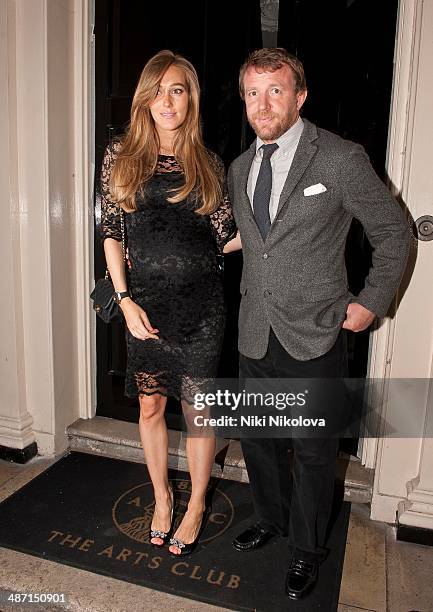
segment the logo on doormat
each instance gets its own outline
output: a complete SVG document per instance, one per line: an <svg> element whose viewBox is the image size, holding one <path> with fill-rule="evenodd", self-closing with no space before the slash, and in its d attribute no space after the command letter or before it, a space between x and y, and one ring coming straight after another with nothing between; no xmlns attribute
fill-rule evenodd
<svg viewBox="0 0 433 612"><path fill-rule="evenodd" d="M115 502L112 512L113 520L117 528L132 540L141 543L149 543L149 533L154 510L153 488L151 482L146 482L130 489L122 494ZM212 509L200 539L200 543L207 543L223 534L229 527L234 517L234 508L229 496L215 488L212 498ZM191 481L182 479L172 479L171 483L174 490L175 499L174 522L174 532L177 528L187 508L191 490Z"/></svg>

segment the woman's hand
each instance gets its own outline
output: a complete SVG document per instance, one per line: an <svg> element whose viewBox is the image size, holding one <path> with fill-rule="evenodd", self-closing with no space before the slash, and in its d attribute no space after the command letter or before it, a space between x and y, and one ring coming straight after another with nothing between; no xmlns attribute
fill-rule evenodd
<svg viewBox="0 0 433 612"><path fill-rule="evenodd" d="M241 239L239 231L238 230L236 235L233 239L226 243L226 244L223 249L223 253L226 254L242 249L242 246Z"/></svg>
<svg viewBox="0 0 433 612"><path fill-rule="evenodd" d="M145 311L130 298L126 297L121 300L120 305L128 328L131 334L135 337L142 340L146 340L150 338L155 339L160 339L156 334L160 331L153 327L150 322Z"/></svg>

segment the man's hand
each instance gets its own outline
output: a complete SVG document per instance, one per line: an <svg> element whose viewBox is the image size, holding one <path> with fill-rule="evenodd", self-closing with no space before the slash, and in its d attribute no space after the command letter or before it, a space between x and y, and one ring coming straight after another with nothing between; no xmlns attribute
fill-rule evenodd
<svg viewBox="0 0 433 612"><path fill-rule="evenodd" d="M233 239L226 243L223 249L223 253L226 254L242 249L242 245L239 230L238 230L236 235Z"/></svg>
<svg viewBox="0 0 433 612"><path fill-rule="evenodd" d="M346 318L341 328L350 330L354 332L359 332L368 328L374 320L376 316L375 314L360 304L356 303L350 303L347 308L346 314Z"/></svg>
<svg viewBox="0 0 433 612"><path fill-rule="evenodd" d="M125 253L125 259L128 269L131 270L132 266L131 259L130 261L129 254L129 250L127 246Z"/></svg>

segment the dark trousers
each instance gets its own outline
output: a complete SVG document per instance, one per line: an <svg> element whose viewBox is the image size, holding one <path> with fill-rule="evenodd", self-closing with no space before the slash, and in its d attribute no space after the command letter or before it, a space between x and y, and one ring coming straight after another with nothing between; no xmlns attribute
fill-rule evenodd
<svg viewBox="0 0 433 612"><path fill-rule="evenodd" d="M241 444L248 473L256 517L262 526L278 534L288 535L289 547L296 556L307 561L322 561L326 555L326 535L333 499L338 438L334 436L302 438L294 435L290 440L283 438L242 438ZM271 328L267 354L261 359L253 359L240 355L240 378L270 378L337 379L347 376L347 344L345 329L341 331L333 347L324 355L308 361L299 361L290 356L282 346ZM291 471L288 451L289 443L293 446L293 462ZM334 409L330 406L323 406L325 413Z"/></svg>

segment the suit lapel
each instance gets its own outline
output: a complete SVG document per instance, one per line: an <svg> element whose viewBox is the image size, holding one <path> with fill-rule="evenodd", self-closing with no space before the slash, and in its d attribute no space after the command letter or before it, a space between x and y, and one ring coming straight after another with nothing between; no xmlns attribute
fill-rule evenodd
<svg viewBox="0 0 433 612"><path fill-rule="evenodd" d="M316 126L304 119L304 128L288 174L280 196L279 203L275 219L276 221L296 186L302 177L305 171L309 165L317 150L317 146L314 142L318 136Z"/></svg>
<svg viewBox="0 0 433 612"><path fill-rule="evenodd" d="M251 222L256 234L256 238L262 242L263 240L255 218L253 212L252 204L248 195L247 189L250 170L256 151L256 140L254 140L249 149L245 152L239 172L239 183L240 191L241 207L247 217Z"/></svg>
<svg viewBox="0 0 433 612"><path fill-rule="evenodd" d="M254 140L250 147L246 152L240 169L239 178L239 182L241 190L242 205L244 209L250 217L253 217L252 204L250 201L247 191L248 179L250 170L256 151L256 140Z"/></svg>

